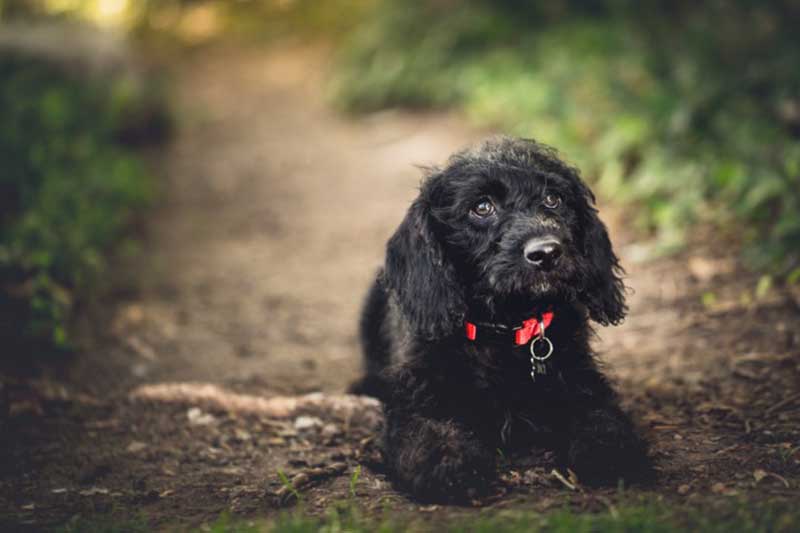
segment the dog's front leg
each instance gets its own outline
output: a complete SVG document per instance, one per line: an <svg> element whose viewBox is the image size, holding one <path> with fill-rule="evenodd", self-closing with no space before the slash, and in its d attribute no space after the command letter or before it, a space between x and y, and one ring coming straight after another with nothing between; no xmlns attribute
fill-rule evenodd
<svg viewBox="0 0 800 533"><path fill-rule="evenodd" d="M620 407L615 394L603 377L599 374L593 379L587 379L583 383L592 385L584 391L590 395L580 395L572 404L564 420L568 421L567 434L568 438L562 458L565 465L573 469L582 482L591 485L613 484L621 480L628 481L645 481L651 479L653 475L652 465L649 459L647 444L636 432L634 425L630 418Z"/></svg>
<svg viewBox="0 0 800 533"><path fill-rule="evenodd" d="M406 412L400 413L387 410L384 453L399 486L410 492L418 499L436 502L466 502L486 493L495 471L495 455L490 448L480 441L477 435L463 424L452 420L440 420Z"/></svg>

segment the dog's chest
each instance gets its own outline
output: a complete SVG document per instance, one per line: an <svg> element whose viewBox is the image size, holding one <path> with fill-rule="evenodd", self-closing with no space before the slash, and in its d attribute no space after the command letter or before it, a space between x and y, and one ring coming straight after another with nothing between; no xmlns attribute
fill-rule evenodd
<svg viewBox="0 0 800 533"><path fill-rule="evenodd" d="M532 357L529 345L515 346L468 344L463 347L464 359L468 361L480 383L483 387L496 389L497 394L502 397L507 394L517 397L521 394L538 394L543 389L551 389L555 381L561 380L561 370L556 352L545 361L539 361Z"/></svg>

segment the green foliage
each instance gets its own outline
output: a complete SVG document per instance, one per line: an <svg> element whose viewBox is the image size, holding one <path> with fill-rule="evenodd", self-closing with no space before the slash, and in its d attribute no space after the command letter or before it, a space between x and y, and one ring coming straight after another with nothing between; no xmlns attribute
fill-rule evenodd
<svg viewBox="0 0 800 533"><path fill-rule="evenodd" d="M696 221L711 222L746 243L753 264L784 274L800 263L800 74L800 42L796 39L793 21L800 15L797 7L785 2L656 3L612 0L536 3L513 0L473 2L418 0L382 0L344 46L333 86L336 101L350 111L368 111L394 106L461 106L477 124L495 126L560 147L594 181L604 196L640 206L639 225L657 233L665 249L681 245L686 232Z"/></svg>
<svg viewBox="0 0 800 533"><path fill-rule="evenodd" d="M293 484L283 471L279 469L277 472L279 478L284 487L293 495L297 502L303 503L303 499L302 495Z"/></svg>
<svg viewBox="0 0 800 533"><path fill-rule="evenodd" d="M86 294L106 265L106 253L120 238L132 215L151 200L154 184L133 152L117 139L130 135L131 110L140 105L141 94L125 80L86 82L43 60L5 52L0 55L0 145L0 309L3 344L20 349L34 345L62 348L68 346L67 322L75 297Z"/></svg>
<svg viewBox="0 0 800 533"><path fill-rule="evenodd" d="M349 485L349 490L351 498L356 498L357 494L356 493L356 489L361 473L361 465L358 465L354 470L350 478Z"/></svg>

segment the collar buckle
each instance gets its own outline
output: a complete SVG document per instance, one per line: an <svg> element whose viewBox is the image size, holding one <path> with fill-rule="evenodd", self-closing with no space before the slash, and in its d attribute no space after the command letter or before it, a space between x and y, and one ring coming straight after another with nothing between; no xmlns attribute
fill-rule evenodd
<svg viewBox="0 0 800 533"><path fill-rule="evenodd" d="M476 341L478 336L478 328L480 327L483 332L489 332L493 331L504 337L509 332L513 333L513 343L517 346L521 346L529 343L534 337L543 335L545 329L549 327L554 317L553 310L548 310L537 317L533 317L522 322L522 324L515 327L511 327L504 324L485 323L465 321L465 333L467 338L471 341Z"/></svg>

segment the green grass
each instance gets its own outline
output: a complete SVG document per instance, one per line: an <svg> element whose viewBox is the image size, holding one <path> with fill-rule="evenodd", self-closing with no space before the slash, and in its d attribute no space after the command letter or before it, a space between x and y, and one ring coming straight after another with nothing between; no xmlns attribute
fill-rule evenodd
<svg viewBox="0 0 800 533"><path fill-rule="evenodd" d="M512 533L523 532L546 533L678 533L686 531L695 531L703 533L780 533L797 531L800 526L800 512L786 504L775 504L728 500L721 500L696 506L672 506L654 501L643 500L638 502L633 501L599 512L581 512L565 509L542 513L520 510L467 510L454 508L454 516L448 518L440 515L400 514L387 511L381 516L366 516L354 503L331 507L322 517L309 516L301 511L287 512L272 520L254 519L239 519L223 513L216 521L194 531L210 531L214 533L258 533L364 532L441 531L456 533ZM106 518L93 519L75 518L57 531L65 533L136 533L149 530L146 520L139 518L129 521Z"/></svg>
<svg viewBox="0 0 800 533"><path fill-rule="evenodd" d="M488 125L551 144L580 166L605 198L638 207L638 226L656 235L664 251L683 245L687 231L699 222L714 224L728 236L745 243L751 265L785 275L800 267L800 111L796 111L800 71L787 66L800 62L800 45L794 37L792 8L778 2L680 3L668 14L657 3L569 1L551 5L508 0L497 2L447 2L382 0L343 46L331 88L336 102L351 113L394 107L460 107L477 125Z"/></svg>
<svg viewBox="0 0 800 533"><path fill-rule="evenodd" d="M702 508L670 507L662 503L646 502L624 504L602 512L578 512L567 509L542 514L533 512L497 510L489 512L476 512L477 517L467 518L462 514L451 519L423 518L419 515L405 516L387 514L383 517L366 517L353 505L330 509L323 518L310 517L301 513L288 513L273 521L237 521L225 516L211 526L211 532L247 532L266 531L276 533L330 532L345 531L356 533L377 531L386 532L414 531L485 532L513 533L526 531L548 533L619 533L632 532L655 533L677 533L689 530L712 533L726 533L732 531L744 533L796 531L800 526L800 513L786 505L767 504L761 505L743 502L722 502Z"/></svg>
<svg viewBox="0 0 800 533"><path fill-rule="evenodd" d="M429 523L419 518L400 517L366 518L351 508L330 512L322 520L289 514L275 522L263 525L261 531L269 531L277 533L323 531L378 531L389 532L410 530L488 533L492 532L593 533L614 533L633 532L656 533L676 533L690 530L710 533L735 531L743 533L795 531L800 527L800 514L792 510L771 506L761 509L750 506L738 507L727 504L721 509L708 513L698 509L685 510L654 503L624 504L617 509L596 513L575 511L567 509L542 514L524 511L503 511L483 512L476 518L459 517L437 522L434 517Z"/></svg>
<svg viewBox="0 0 800 533"><path fill-rule="evenodd" d="M284 487L293 495L297 502L302 503L303 501L303 497L301 493L297 489L283 471L279 469L277 472L279 478Z"/></svg>
<svg viewBox="0 0 800 533"><path fill-rule="evenodd" d="M157 129L165 126L167 118L156 95L145 94L141 88L124 78L115 77L86 81L81 74L74 74L41 58L3 51L0 55L0 155L0 307L0 334L9 354L25 356L70 347L68 322L75 304L88 295L106 270L108 253L119 245L133 217L151 202L156 185L135 152L122 139L136 138L139 126L150 127L154 116Z"/></svg>
<svg viewBox="0 0 800 533"><path fill-rule="evenodd" d="M350 478L349 483L349 493L351 498L356 498L357 496L356 490L361 473L361 465L358 465L353 471Z"/></svg>

